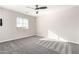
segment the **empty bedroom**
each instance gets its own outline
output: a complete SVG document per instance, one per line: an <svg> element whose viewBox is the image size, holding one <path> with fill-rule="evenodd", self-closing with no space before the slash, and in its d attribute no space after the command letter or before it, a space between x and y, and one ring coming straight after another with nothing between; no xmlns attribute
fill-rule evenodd
<svg viewBox="0 0 79 59"><path fill-rule="evenodd" d="M0 5L0 54L79 54L79 6L77 5L18 5L14 6L10 5Z"/></svg>

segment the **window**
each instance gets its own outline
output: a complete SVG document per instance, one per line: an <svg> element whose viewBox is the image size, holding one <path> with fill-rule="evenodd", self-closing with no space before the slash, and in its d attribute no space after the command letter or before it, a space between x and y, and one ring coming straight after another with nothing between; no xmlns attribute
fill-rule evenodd
<svg viewBox="0 0 79 59"><path fill-rule="evenodd" d="M28 19L20 17L17 17L16 26L19 28L29 29L29 26Z"/></svg>

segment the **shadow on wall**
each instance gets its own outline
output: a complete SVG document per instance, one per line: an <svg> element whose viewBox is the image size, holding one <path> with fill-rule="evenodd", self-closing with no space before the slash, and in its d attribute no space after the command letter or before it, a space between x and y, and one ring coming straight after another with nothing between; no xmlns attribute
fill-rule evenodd
<svg viewBox="0 0 79 59"><path fill-rule="evenodd" d="M53 40L58 41L68 42L68 40L67 40L62 37L61 37L50 30L48 30L48 36L47 36L49 40Z"/></svg>

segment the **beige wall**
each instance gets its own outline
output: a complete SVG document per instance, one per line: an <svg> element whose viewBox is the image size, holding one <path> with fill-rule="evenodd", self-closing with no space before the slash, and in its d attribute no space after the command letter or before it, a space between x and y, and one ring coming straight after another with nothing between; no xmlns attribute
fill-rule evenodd
<svg viewBox="0 0 79 59"><path fill-rule="evenodd" d="M0 8L0 17L1 17L3 22L3 26L1 27L0 25L0 42L2 42L16 39L26 37L35 35L36 31L36 18L31 16L26 15L18 13L18 12L11 11L6 9ZM29 23L30 29L23 30L21 29L17 29L16 26L16 17L18 16L27 17L25 18L29 19Z"/></svg>
<svg viewBox="0 0 79 59"><path fill-rule="evenodd" d="M37 34L42 36L46 36L47 38L48 34L48 32L49 30L52 34L51 36L53 37L53 33L57 35L55 35L54 36L58 35L56 36L58 36L66 40L68 40L74 42L79 43L79 6L77 6L75 7L66 9L57 11L55 13L53 10L54 13L51 12L51 14L43 15L44 16L39 16L37 19L37 31L38 33Z"/></svg>

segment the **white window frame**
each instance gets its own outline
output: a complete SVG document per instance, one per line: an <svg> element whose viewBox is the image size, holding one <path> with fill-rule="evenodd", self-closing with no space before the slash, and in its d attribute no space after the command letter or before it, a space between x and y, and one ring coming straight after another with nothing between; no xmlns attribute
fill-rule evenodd
<svg viewBox="0 0 79 59"><path fill-rule="evenodd" d="M16 20L16 27L18 28L29 29L29 20L27 18L21 17L17 17Z"/></svg>

